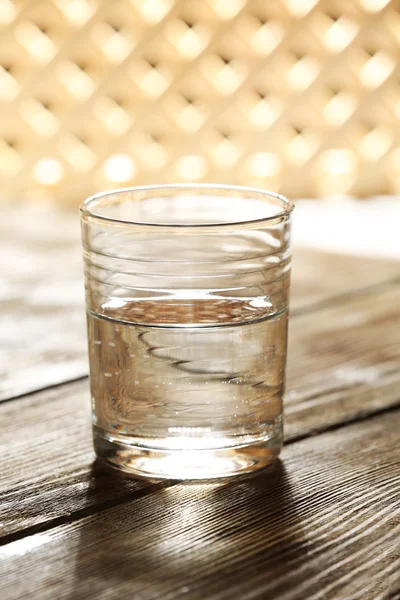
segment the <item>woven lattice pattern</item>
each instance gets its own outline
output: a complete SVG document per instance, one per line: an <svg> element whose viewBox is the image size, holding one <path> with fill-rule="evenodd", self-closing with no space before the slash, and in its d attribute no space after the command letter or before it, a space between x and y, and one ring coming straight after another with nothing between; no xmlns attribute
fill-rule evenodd
<svg viewBox="0 0 400 600"><path fill-rule="evenodd" d="M0 21L3 31L0 46L0 172L3 196L47 195L72 204L95 191L127 185L183 181L211 181L267 187L294 197L340 192L365 195L400 191L400 81L399 77L400 9L398 0L21 0L0 0Z"/></svg>

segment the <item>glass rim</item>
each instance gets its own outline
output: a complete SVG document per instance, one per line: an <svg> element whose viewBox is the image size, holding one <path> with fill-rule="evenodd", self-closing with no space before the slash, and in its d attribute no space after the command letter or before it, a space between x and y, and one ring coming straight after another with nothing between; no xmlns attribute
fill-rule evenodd
<svg viewBox="0 0 400 600"><path fill-rule="evenodd" d="M80 206L80 211L83 216L95 218L106 222L143 227L153 227L169 229L174 228L187 229L229 227L241 225L269 222L289 216L295 207L295 203L282 195L265 189L246 186L224 184L202 183L174 183L172 184L160 184L128 187L124 188L119 188L98 193L90 196L84 200ZM250 219L235 221L224 221L213 223L161 223L145 221L138 221L111 217L102 215L91 210L90 205L103 198L113 195L117 195L132 192L147 192L165 190L190 190L194 191L199 190L220 191L246 192L246 194L256 194L265 198L273 198L281 203L282 209L275 214L255 219Z"/></svg>

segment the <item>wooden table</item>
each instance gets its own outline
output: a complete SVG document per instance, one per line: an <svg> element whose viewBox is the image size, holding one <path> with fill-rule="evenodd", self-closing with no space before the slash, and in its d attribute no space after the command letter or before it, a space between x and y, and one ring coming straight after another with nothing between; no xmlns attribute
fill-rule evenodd
<svg viewBox="0 0 400 600"><path fill-rule="evenodd" d="M400 598L400 267L397 263L296 250L294 263L286 410L286 443L280 461L255 477L208 483L140 481L111 474L95 462L92 447L81 268L77 215L23 210L1 215L1 252L6 261L2 281L0 411L1 425L1 528L0 599L168 599L391 600Z"/></svg>

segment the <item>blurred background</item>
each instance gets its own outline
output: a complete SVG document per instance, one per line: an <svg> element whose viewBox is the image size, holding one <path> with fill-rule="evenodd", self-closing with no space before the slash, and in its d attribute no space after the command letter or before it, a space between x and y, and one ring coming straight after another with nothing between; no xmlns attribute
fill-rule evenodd
<svg viewBox="0 0 400 600"><path fill-rule="evenodd" d="M364 197L379 194L394 194L400 191L400 131L397 125L400 114L400 5L396 0L0 0L1 41L0 46L0 179L2 200L24 201L76 207L84 197L101 190L131 185L184 181L206 181L258 186L280 192L293 198L343 194Z"/></svg>

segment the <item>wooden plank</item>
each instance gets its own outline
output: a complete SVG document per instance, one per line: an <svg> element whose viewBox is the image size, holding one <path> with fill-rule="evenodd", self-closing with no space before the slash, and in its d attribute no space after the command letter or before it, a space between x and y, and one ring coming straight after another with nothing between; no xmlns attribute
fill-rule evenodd
<svg viewBox="0 0 400 600"><path fill-rule="evenodd" d="M21 395L52 385L87 375L86 331L83 298L82 265L79 234L79 219L77 213L27 208L13 209L3 207L0 222L0 250L7 259L3 269L3 278L0 290L2 345L0 357L0 400ZM400 268L396 262L328 254L309 250L295 249L292 282L292 312L314 310L314 305L326 301L330 298L354 292L369 286L374 286L399 276Z"/></svg>
<svg viewBox="0 0 400 600"><path fill-rule="evenodd" d="M2 426L0 449L4 464L0 477L2 515L0 529L0 537L24 527L30 527L63 516L82 511L89 506L99 506L137 492L149 484L154 486L153 482L145 482L119 477L110 490L110 476L105 470L93 464L94 455L92 447L90 417L90 399L87 382L75 382L1 405L0 410Z"/></svg>
<svg viewBox="0 0 400 600"><path fill-rule="evenodd" d="M0 222L0 252L8 259L3 261L0 291L0 326L2 334L2 344L0 352L0 400L20 395L50 385L73 379L87 374L85 314L83 310L84 290L82 280L83 267L79 245L79 220L77 214L27 209L7 209L3 207Z"/></svg>
<svg viewBox="0 0 400 600"><path fill-rule="evenodd" d="M382 292L373 292L343 301L339 305L293 319L290 329L289 356L285 427L286 440L291 440L395 406L400 402L400 346L398 336L400 324L400 285L394 285ZM3 490L2 535L13 534L25 528L34 527L61 516L78 514L100 504L122 501L126 495L140 493L147 483L123 479L114 486L106 476L95 475L92 468L93 454L91 443L89 394L87 381L63 386L35 394L0 406L0 419L3 424L0 445L2 468L0 475L0 486Z"/></svg>
<svg viewBox="0 0 400 600"><path fill-rule="evenodd" d="M228 483L180 484L106 510L101 513L11 543L0 549L2 600L70 598L103 599L128 597L167 600L182 598L217 600L240 598L245 600L271 598L275 600L345 600L360 598L367 600L397 598L400 591L399 563L400 539L399 459L400 447L400 410L358 423L293 444L284 449L282 462L277 462L273 468L252 478L234 480Z"/></svg>
<svg viewBox="0 0 400 600"><path fill-rule="evenodd" d="M334 300L339 297L359 292L370 287L377 287L390 280L400 279L400 266L398 261L366 258L357 256L343 255L295 247L293 253L291 292L291 305L292 313L303 312L314 309L317 305Z"/></svg>
<svg viewBox="0 0 400 600"><path fill-rule="evenodd" d="M287 379L287 391L285 403L286 425L286 439L292 439L372 413L383 408L397 404L400 400L399 388L400 380L400 284L395 284L385 291L367 292L353 297L322 310L302 315L291 321L289 335L289 349Z"/></svg>

